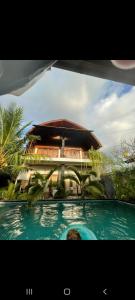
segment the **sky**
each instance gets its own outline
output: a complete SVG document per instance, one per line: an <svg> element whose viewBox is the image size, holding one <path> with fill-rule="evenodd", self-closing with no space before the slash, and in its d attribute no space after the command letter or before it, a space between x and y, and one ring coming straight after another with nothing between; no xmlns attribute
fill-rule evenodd
<svg viewBox="0 0 135 300"><path fill-rule="evenodd" d="M22 106L24 110L24 123L30 121L34 124L39 124L46 121L58 119L67 119L80 124L90 130L93 130L95 134L103 146L102 151L109 153L114 146L118 147L124 139L130 139L134 138L135 126L135 87L119 83L93 77L53 68L52 70L45 73L41 79L29 90L20 96L6 95L0 97L0 105L5 106L13 102L20 106Z"/></svg>

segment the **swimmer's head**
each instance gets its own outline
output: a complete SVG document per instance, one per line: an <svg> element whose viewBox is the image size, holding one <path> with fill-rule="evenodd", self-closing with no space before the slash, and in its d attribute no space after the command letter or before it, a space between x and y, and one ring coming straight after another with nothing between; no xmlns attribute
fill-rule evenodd
<svg viewBox="0 0 135 300"><path fill-rule="evenodd" d="M112 64L117 67L124 70L129 70L135 68L135 60L111 60Z"/></svg>
<svg viewBox="0 0 135 300"><path fill-rule="evenodd" d="M67 236L67 240L81 240L81 237L78 231L74 229L70 229L72 230L69 230Z"/></svg>

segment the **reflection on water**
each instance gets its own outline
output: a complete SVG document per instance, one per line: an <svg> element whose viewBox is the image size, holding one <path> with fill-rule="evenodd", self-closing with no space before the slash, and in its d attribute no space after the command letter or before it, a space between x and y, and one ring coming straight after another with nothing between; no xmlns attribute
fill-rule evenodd
<svg viewBox="0 0 135 300"><path fill-rule="evenodd" d="M54 225L58 220L58 211L55 206L55 209L54 207L50 207L49 205L45 207L43 207L42 212L42 214L40 220L40 225L44 227L50 227Z"/></svg>
<svg viewBox="0 0 135 300"><path fill-rule="evenodd" d="M62 211L63 218L69 220L67 219L74 220L75 220L79 218L83 217L83 211L81 205L80 207L74 206L71 207L71 205L69 206L64 208L63 213Z"/></svg>
<svg viewBox="0 0 135 300"><path fill-rule="evenodd" d="M54 204L38 204L30 208L26 204L6 205L0 205L0 239L10 239L41 240L59 239L64 229L70 224L82 224L86 226L96 234L98 240L99 239L103 240L108 239L131 239L131 240L135 239L135 207L124 204L120 204L116 202L110 202L100 201L102 202L92 201L94 202L78 203L66 203L58 202Z"/></svg>

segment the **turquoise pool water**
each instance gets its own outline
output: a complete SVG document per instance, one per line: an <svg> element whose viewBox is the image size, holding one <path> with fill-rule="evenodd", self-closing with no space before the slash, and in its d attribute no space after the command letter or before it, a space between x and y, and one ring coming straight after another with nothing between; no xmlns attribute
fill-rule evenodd
<svg viewBox="0 0 135 300"><path fill-rule="evenodd" d="M121 203L114 201L89 201L84 204L77 202L68 202L45 203L39 203L34 207L28 208L26 204L0 204L0 240L59 240L60 237L64 229L69 225L74 223L83 224L93 231L98 240L135 240L135 206Z"/></svg>

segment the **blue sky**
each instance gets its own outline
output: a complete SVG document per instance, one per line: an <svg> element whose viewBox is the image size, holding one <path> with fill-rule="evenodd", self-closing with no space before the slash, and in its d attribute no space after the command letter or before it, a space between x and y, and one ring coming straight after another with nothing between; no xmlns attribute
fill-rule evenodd
<svg viewBox="0 0 135 300"><path fill-rule="evenodd" d="M132 86L127 84L128 85L120 83L111 81L106 81L102 88L101 88L97 98L97 100L103 98L103 99L108 97L113 93L115 92L118 97L120 97L126 94L130 93L130 91L131 91L133 87Z"/></svg>
<svg viewBox="0 0 135 300"><path fill-rule="evenodd" d="M94 130L96 135L103 145L103 150L108 151L114 145L119 145L122 139L134 137L135 121L135 87L119 83L70 72L52 68L52 70L45 73L41 79L28 91L19 97L11 95L0 96L0 104L5 106L12 102L16 103L24 108L24 122L32 121L33 124L37 124L49 120L61 118L65 118L78 123L86 127L91 130Z"/></svg>

